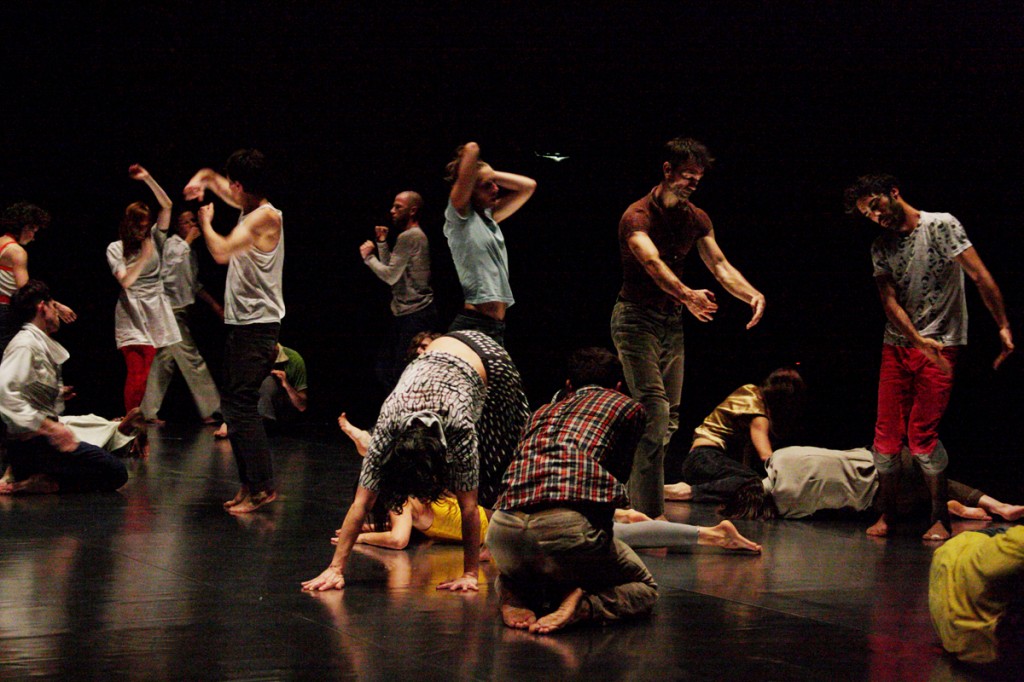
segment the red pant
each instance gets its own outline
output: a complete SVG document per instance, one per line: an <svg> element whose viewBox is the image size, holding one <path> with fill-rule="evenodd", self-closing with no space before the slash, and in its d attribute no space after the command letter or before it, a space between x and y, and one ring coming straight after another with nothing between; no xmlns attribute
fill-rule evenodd
<svg viewBox="0 0 1024 682"><path fill-rule="evenodd" d="M938 425L948 405L953 384L953 375L945 373L919 350L883 344L878 394L878 408L873 449L881 455L898 456L906 439L911 455L930 455L936 446ZM960 347L943 348L944 356L953 367Z"/></svg>
<svg viewBox="0 0 1024 682"><path fill-rule="evenodd" d="M140 405L144 396L149 372L156 353L156 347L145 345L128 345L120 348L126 362L127 374L124 390L124 398L126 414L134 408Z"/></svg>

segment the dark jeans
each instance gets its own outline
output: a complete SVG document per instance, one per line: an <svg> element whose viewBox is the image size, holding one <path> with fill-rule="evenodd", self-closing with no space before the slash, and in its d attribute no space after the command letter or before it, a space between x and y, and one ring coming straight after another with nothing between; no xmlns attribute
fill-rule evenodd
<svg viewBox="0 0 1024 682"><path fill-rule="evenodd" d="M479 331L487 335L504 347L504 341L505 321L497 320L474 310L464 308L454 319L449 328L448 332L472 330Z"/></svg>
<svg viewBox="0 0 1024 682"><path fill-rule="evenodd" d="M272 457L265 429L258 411L261 385L270 373L276 356L276 347L281 323L258 323L246 325L229 325L225 346L224 363L224 381L222 395L222 409L241 481L253 493L275 489Z"/></svg>
<svg viewBox="0 0 1024 682"><path fill-rule="evenodd" d="M40 436L24 441L10 440L7 444L7 457L17 481L23 480L37 474L46 474L58 483L60 492L116 491L128 481L128 474L125 464L114 455L94 445L81 441L74 452L64 453L54 448L45 437Z"/></svg>
<svg viewBox="0 0 1024 682"><path fill-rule="evenodd" d="M412 339L421 332L430 331L440 332L440 321L436 305L432 302L425 308L409 314L393 317L390 336L390 344L382 345L375 369L378 381L389 390L396 385L407 363L406 358Z"/></svg>
<svg viewBox="0 0 1024 682"><path fill-rule="evenodd" d="M680 474L682 479L691 486L694 502L727 502L737 490L751 481L761 483L760 476L749 467L731 458L719 448L707 446L700 446L691 450L682 462Z"/></svg>

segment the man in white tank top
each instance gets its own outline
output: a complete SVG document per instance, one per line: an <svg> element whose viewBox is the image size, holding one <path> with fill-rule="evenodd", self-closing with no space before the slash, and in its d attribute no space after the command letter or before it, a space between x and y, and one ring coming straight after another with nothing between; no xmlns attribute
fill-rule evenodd
<svg viewBox="0 0 1024 682"><path fill-rule="evenodd" d="M272 206L266 197L267 163L262 153L254 149L243 149L232 154L226 163L224 176L208 168L198 171L184 189L185 198L202 201L207 188L228 204L242 210L237 224L225 237L212 228L213 203L200 207L198 218L208 249L216 262L228 265L224 310L228 331L225 346L222 409L239 472L240 490L224 506L230 513L249 513L276 499L272 457L267 436L257 409L260 385L272 369L281 322L285 314L282 286L284 241L282 212Z"/></svg>

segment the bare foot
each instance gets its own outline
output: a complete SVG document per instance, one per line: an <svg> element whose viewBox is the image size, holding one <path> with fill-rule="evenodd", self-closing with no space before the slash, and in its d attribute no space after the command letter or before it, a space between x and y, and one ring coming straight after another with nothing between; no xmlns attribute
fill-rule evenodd
<svg viewBox="0 0 1024 682"><path fill-rule="evenodd" d="M589 603L583 600L584 594L583 590L575 587L564 599L556 610L544 616L529 626L529 631L533 633L546 634L562 629L576 622L589 618Z"/></svg>
<svg viewBox="0 0 1024 682"><path fill-rule="evenodd" d="M1024 517L1024 506L1020 505L1013 505L1001 502L991 506L988 510L998 515L1007 521L1016 521Z"/></svg>
<svg viewBox="0 0 1024 682"><path fill-rule="evenodd" d="M249 492L247 486L243 485L232 499L223 503L223 506L226 510L239 504L248 496Z"/></svg>
<svg viewBox="0 0 1024 682"><path fill-rule="evenodd" d="M225 421L214 433L214 437L224 439L228 437L228 427Z"/></svg>
<svg viewBox="0 0 1024 682"><path fill-rule="evenodd" d="M633 509L615 509L613 516L613 521L619 523L627 524L653 520L650 517L643 513Z"/></svg>
<svg viewBox="0 0 1024 682"><path fill-rule="evenodd" d="M501 610L502 620L507 627L524 630L531 628L537 621L535 613L530 609L510 603L502 603Z"/></svg>
<svg viewBox="0 0 1024 682"><path fill-rule="evenodd" d="M711 528L698 527L698 544L714 546L730 550L745 550L760 553L762 549L761 545L750 540L741 535L732 522L726 520Z"/></svg>
<svg viewBox="0 0 1024 682"><path fill-rule="evenodd" d="M690 485L683 482L672 484L664 485L664 495L666 500L679 501L686 501L692 499L692 489Z"/></svg>
<svg viewBox="0 0 1024 682"><path fill-rule="evenodd" d="M0 483L0 494L51 494L59 491L59 487L58 483L48 476L44 474L36 474L22 481L14 482Z"/></svg>
<svg viewBox="0 0 1024 682"><path fill-rule="evenodd" d="M13 471L12 467L8 466L4 472L3 476L0 479L0 483L14 483Z"/></svg>
<svg viewBox="0 0 1024 682"><path fill-rule="evenodd" d="M947 503L947 508L951 514L964 519L980 520L991 521L991 517L984 510L978 507L968 507L957 501L950 499Z"/></svg>
<svg viewBox="0 0 1024 682"><path fill-rule="evenodd" d="M935 541L943 541L947 540L951 537L950 533L940 521L936 521L926 532L922 537L924 540Z"/></svg>
<svg viewBox="0 0 1024 682"><path fill-rule="evenodd" d="M347 418L346 413L342 413L338 419L339 428L353 441L360 456L366 456L371 437L368 432L353 425Z"/></svg>
<svg viewBox="0 0 1024 682"><path fill-rule="evenodd" d="M866 532L869 536L880 537L886 537L888 533L888 526L884 515L883 514L876 523L869 527Z"/></svg>
<svg viewBox="0 0 1024 682"><path fill-rule="evenodd" d="M250 513L276 500L277 496L275 491L260 491L262 492L251 494L239 503L229 508L228 511L233 514L243 514Z"/></svg>

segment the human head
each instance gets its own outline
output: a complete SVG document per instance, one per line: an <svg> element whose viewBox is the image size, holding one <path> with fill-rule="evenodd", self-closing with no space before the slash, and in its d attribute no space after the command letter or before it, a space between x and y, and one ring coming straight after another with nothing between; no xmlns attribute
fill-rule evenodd
<svg viewBox="0 0 1024 682"><path fill-rule="evenodd" d="M48 212L39 207L27 202L18 202L5 209L0 220L0 225L4 234L10 234L22 245L26 244L33 240L38 230L45 229L50 224L50 216Z"/></svg>
<svg viewBox="0 0 1024 682"><path fill-rule="evenodd" d="M225 164L224 174L234 187L232 191L247 194L257 198L264 198L267 194L270 175L269 165L263 153L255 149L239 149L230 155Z"/></svg>
<svg viewBox="0 0 1024 682"><path fill-rule="evenodd" d="M720 515L729 519L735 519L770 520L778 517L779 513L773 497L766 492L760 480L753 479L741 486L719 510Z"/></svg>
<svg viewBox="0 0 1024 682"><path fill-rule="evenodd" d="M11 305L14 316L19 325L34 321L45 331L50 335L59 329L60 321L53 304L53 300L48 286L40 280L30 279L25 285L16 291L12 298Z"/></svg>
<svg viewBox="0 0 1024 682"><path fill-rule="evenodd" d="M143 241L146 237L152 224L152 211L146 203L138 201L126 206L119 228L119 236L124 248L124 257L128 258L139 250Z"/></svg>
<svg viewBox="0 0 1024 682"><path fill-rule="evenodd" d="M433 331L423 331L415 335L412 339L406 353L406 363L410 362L423 353L433 340L440 337L441 333Z"/></svg>
<svg viewBox="0 0 1024 682"><path fill-rule="evenodd" d="M663 178L663 188L682 201L686 201L696 189L706 170L710 169L715 161L704 144L692 138L676 137L665 144L665 159L662 164Z"/></svg>
<svg viewBox="0 0 1024 682"><path fill-rule="evenodd" d="M567 364L569 386L574 390L585 386L592 385L613 389L620 385L623 377L621 363L616 355L605 348L595 347L586 347L575 350L570 354Z"/></svg>
<svg viewBox="0 0 1024 682"><path fill-rule="evenodd" d="M188 209L183 209L178 214L176 218L175 227L176 234L183 239L186 238L191 231L199 228L195 211Z"/></svg>
<svg viewBox="0 0 1024 682"><path fill-rule="evenodd" d="M806 386L802 377L795 368L784 367L774 370L761 384L760 389L771 424L771 431L778 439L788 437L798 426L802 413Z"/></svg>
<svg viewBox="0 0 1024 682"><path fill-rule="evenodd" d="M894 176L886 174L862 175L844 191L844 205L848 214L859 214L886 229L897 230L903 227L906 221L906 205L900 194L899 181Z"/></svg>
<svg viewBox="0 0 1024 682"><path fill-rule="evenodd" d="M436 422L428 425L424 419L413 416L396 436L391 448L380 464L380 490L377 497L388 511L400 512L409 497L415 497L426 503L434 502L444 495L448 479L447 447L444 438L441 424Z"/></svg>
<svg viewBox="0 0 1024 682"><path fill-rule="evenodd" d="M414 191L406 191L399 193L395 198L390 213L393 225L397 228L404 229L411 223L418 224L419 216L423 201L421 195Z"/></svg>
<svg viewBox="0 0 1024 682"><path fill-rule="evenodd" d="M476 164L478 174L471 198L471 202L474 207L481 210L494 207L500 190L492 178L493 170L486 162L478 158ZM446 165L446 180L453 185L458 178L461 159L466 145L460 145L455 151L455 158Z"/></svg>

